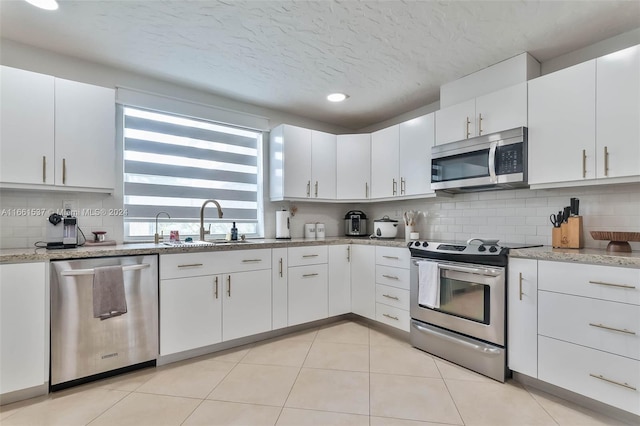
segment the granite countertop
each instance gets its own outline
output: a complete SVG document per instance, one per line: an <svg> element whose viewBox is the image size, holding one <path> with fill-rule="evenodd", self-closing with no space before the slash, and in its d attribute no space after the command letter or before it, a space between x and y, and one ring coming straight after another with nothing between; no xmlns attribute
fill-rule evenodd
<svg viewBox="0 0 640 426"><path fill-rule="evenodd" d="M573 249L553 248L549 246L520 249L511 249L509 253L509 257L524 258L542 260L568 262L594 264L612 266L619 266L636 268L640 268L640 252L636 251L629 253L615 253L607 252L603 249Z"/></svg>
<svg viewBox="0 0 640 426"><path fill-rule="evenodd" d="M0 263L17 263L54 260L116 256L202 252L276 248L322 245L357 244L405 248L406 244L405 239L379 239L340 237L328 237L323 240L293 239L288 240L268 239L249 239L244 242L227 242L209 246L181 247L175 247L161 244L145 243L135 243L105 246L80 247L73 249L48 250L44 248L16 249L0 249Z"/></svg>

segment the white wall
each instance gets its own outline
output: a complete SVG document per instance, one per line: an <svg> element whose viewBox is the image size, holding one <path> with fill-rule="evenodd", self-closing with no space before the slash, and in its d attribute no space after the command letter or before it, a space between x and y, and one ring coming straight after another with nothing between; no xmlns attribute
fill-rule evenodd
<svg viewBox="0 0 640 426"><path fill-rule="evenodd" d="M592 240L590 230L640 232L640 184L628 184L542 190L508 190L458 194L450 198L442 198L358 205L372 220L387 215L400 221L398 236L404 238L404 225L402 221L402 212L412 210L426 212L427 216L419 219L417 226L421 239L433 240L462 241L475 237L497 238L504 242L551 245L551 225L549 216L567 206L571 197L580 198L580 214L583 218L585 248L606 248L607 242ZM640 243L631 243L634 250L640 250Z"/></svg>

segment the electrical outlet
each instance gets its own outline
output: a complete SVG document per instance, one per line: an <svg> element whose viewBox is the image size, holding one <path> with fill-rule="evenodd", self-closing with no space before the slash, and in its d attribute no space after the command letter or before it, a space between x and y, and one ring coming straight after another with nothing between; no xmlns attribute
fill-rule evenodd
<svg viewBox="0 0 640 426"><path fill-rule="evenodd" d="M77 215L78 205L78 204L77 200L63 200L62 205L64 214L66 215L68 211L70 211L72 215Z"/></svg>

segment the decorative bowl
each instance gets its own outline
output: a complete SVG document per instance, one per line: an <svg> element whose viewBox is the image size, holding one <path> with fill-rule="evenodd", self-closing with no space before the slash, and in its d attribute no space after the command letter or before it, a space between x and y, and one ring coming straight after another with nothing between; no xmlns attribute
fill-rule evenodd
<svg viewBox="0 0 640 426"><path fill-rule="evenodd" d="M605 231L589 231L594 240L599 240L610 241L606 249L607 252L632 252L632 250L629 241L637 242L640 241L640 232L627 232Z"/></svg>

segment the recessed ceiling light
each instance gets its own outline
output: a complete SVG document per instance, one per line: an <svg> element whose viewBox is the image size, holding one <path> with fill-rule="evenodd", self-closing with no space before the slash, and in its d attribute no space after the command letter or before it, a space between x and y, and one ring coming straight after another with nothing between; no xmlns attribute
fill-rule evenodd
<svg viewBox="0 0 640 426"><path fill-rule="evenodd" d="M347 99L349 96L343 93L332 93L327 96L327 100L331 102L341 102Z"/></svg>
<svg viewBox="0 0 640 426"><path fill-rule="evenodd" d="M39 8L47 10L57 10L58 8L58 4L56 0L24 0L31 4Z"/></svg>

